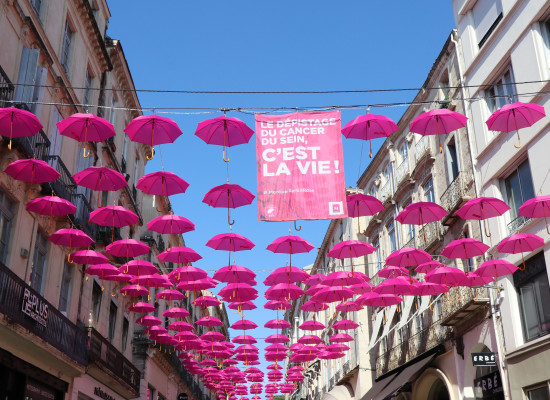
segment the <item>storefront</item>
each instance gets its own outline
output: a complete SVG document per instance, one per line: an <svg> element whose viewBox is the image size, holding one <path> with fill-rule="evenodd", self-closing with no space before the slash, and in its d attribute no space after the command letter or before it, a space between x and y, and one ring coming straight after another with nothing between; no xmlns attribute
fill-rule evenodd
<svg viewBox="0 0 550 400"><path fill-rule="evenodd" d="M63 400L70 384L20 359L7 351L0 349L0 398L8 400Z"/></svg>
<svg viewBox="0 0 550 400"><path fill-rule="evenodd" d="M107 385L95 379L86 373L85 375L74 379L74 383L73 385L71 399L84 400L127 400L127 398L122 396Z"/></svg>

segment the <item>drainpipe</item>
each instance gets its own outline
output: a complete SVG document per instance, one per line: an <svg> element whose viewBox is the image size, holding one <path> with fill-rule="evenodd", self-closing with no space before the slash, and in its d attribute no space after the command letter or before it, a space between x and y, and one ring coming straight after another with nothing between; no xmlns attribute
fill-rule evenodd
<svg viewBox="0 0 550 400"><path fill-rule="evenodd" d="M509 400L510 398L508 377L506 372L507 370L506 363L504 359L505 350L503 344L504 338L500 336L503 331L500 309L495 306L495 301L501 298L495 299L493 290L489 287L491 314L493 318L493 324L496 343L499 357L500 369L503 372L501 378L503 385L505 399ZM463 74L464 68L461 56L459 52L458 31L454 28L451 34L451 40L455 46L457 56L459 77L460 77L462 100L464 110L469 118L471 115L471 109L465 99L470 97L469 89L464 87L464 78ZM475 162L473 152L472 136L474 129L470 118L467 119L467 134L474 184L475 192L475 196L479 197L480 193L480 189L474 165ZM483 243L485 240L485 235L481 220L479 220L480 230ZM486 259L485 254L483 259Z"/></svg>

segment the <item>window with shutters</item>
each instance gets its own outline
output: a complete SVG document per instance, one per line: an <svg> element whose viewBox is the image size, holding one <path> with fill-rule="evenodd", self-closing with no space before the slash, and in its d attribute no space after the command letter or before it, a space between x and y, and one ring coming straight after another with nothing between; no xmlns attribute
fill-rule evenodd
<svg viewBox="0 0 550 400"><path fill-rule="evenodd" d="M500 22L503 17L501 0L478 0L475 5L472 11L473 15L474 28L479 48L480 48L485 44Z"/></svg>
<svg viewBox="0 0 550 400"><path fill-rule="evenodd" d="M516 93L512 68L510 66L500 77L491 84L489 88L484 91L484 95L490 114L496 111L506 104L512 102L518 101Z"/></svg>
<svg viewBox="0 0 550 400"><path fill-rule="evenodd" d="M34 251L33 262L31 273L30 282L30 286L35 290L41 294L43 294L45 277L46 264L48 245L47 238L42 232L38 231L36 234L36 239Z"/></svg>
<svg viewBox="0 0 550 400"><path fill-rule="evenodd" d="M33 98L33 94L35 90L35 86L39 56L39 49L22 48L17 84L15 95L15 101L19 103L27 103L31 102Z"/></svg>
<svg viewBox="0 0 550 400"><path fill-rule="evenodd" d="M455 136L453 136L447 145L445 153L446 153L447 168L447 172L449 184L453 182L459 173L459 162L457 149L456 147Z"/></svg>
<svg viewBox="0 0 550 400"><path fill-rule="evenodd" d="M426 202L435 202L435 196L432 177L431 177L423 184L424 198Z"/></svg>
<svg viewBox="0 0 550 400"><path fill-rule="evenodd" d="M61 53L61 57L60 61L66 73L69 73L69 66L71 47L73 36L73 32L71 28L68 19L65 24Z"/></svg>
<svg viewBox="0 0 550 400"><path fill-rule="evenodd" d="M95 323L98 321L101 308L102 299L103 291L102 287L96 282L94 280L93 284L92 293L92 305L91 309L92 319L90 322Z"/></svg>
<svg viewBox="0 0 550 400"><path fill-rule="evenodd" d="M397 250L397 239L394 220L393 220L388 223L386 227L389 241L390 249L390 253L392 253Z"/></svg>
<svg viewBox="0 0 550 400"><path fill-rule="evenodd" d="M373 253L375 256L375 273L382 269L383 264L382 260L379 237L378 239L377 237L373 242L373 247L375 248L375 252Z"/></svg>
<svg viewBox="0 0 550 400"><path fill-rule="evenodd" d="M512 233L525 223L528 222L526 218L518 215L519 207L526 201L534 197L535 197L534 187L530 167L529 160L526 160L515 168L503 181L502 185L504 193L505 202L510 206L509 217L510 222L508 224L509 233Z"/></svg>

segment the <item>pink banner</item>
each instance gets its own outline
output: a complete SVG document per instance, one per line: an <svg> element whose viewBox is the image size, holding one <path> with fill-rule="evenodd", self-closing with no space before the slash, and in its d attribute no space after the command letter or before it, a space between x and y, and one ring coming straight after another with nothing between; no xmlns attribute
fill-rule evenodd
<svg viewBox="0 0 550 400"><path fill-rule="evenodd" d="M258 219L265 221L308 220L342 218L347 217L347 212L341 131L340 111L297 113L282 115L256 115L256 138L258 193Z"/></svg>

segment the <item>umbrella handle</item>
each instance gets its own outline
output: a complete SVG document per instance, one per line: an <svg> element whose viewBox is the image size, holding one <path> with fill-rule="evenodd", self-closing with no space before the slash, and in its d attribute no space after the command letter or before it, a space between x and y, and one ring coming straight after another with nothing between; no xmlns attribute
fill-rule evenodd
<svg viewBox="0 0 550 400"><path fill-rule="evenodd" d="M223 149L223 153L222 157L224 162L228 163L230 160L229 156L226 160L226 156L225 147Z"/></svg>
<svg viewBox="0 0 550 400"><path fill-rule="evenodd" d="M519 131L518 134L518 143L517 145L515 144L514 143L514 147L518 149L522 147L521 140L519 135Z"/></svg>
<svg viewBox="0 0 550 400"><path fill-rule="evenodd" d="M150 157L148 154L146 157L148 161L149 159L149 161L153 159L155 154L155 150L154 147L151 147L151 152Z"/></svg>
<svg viewBox="0 0 550 400"><path fill-rule="evenodd" d="M296 221L295 219L294 221L294 228L296 231L300 231L302 229L301 225L300 227L297 226Z"/></svg>
<svg viewBox="0 0 550 400"><path fill-rule="evenodd" d="M484 228L485 234L487 237L491 237L491 233L489 232L488 231L488 224L486 220L484 220Z"/></svg>
<svg viewBox="0 0 550 400"><path fill-rule="evenodd" d="M234 225L235 221L233 220L231 220L230 214L230 210L228 206L228 223L230 226Z"/></svg>
<svg viewBox="0 0 550 400"><path fill-rule="evenodd" d="M87 150L85 146L83 149L83 157L85 158L89 158L91 154L90 150Z"/></svg>

